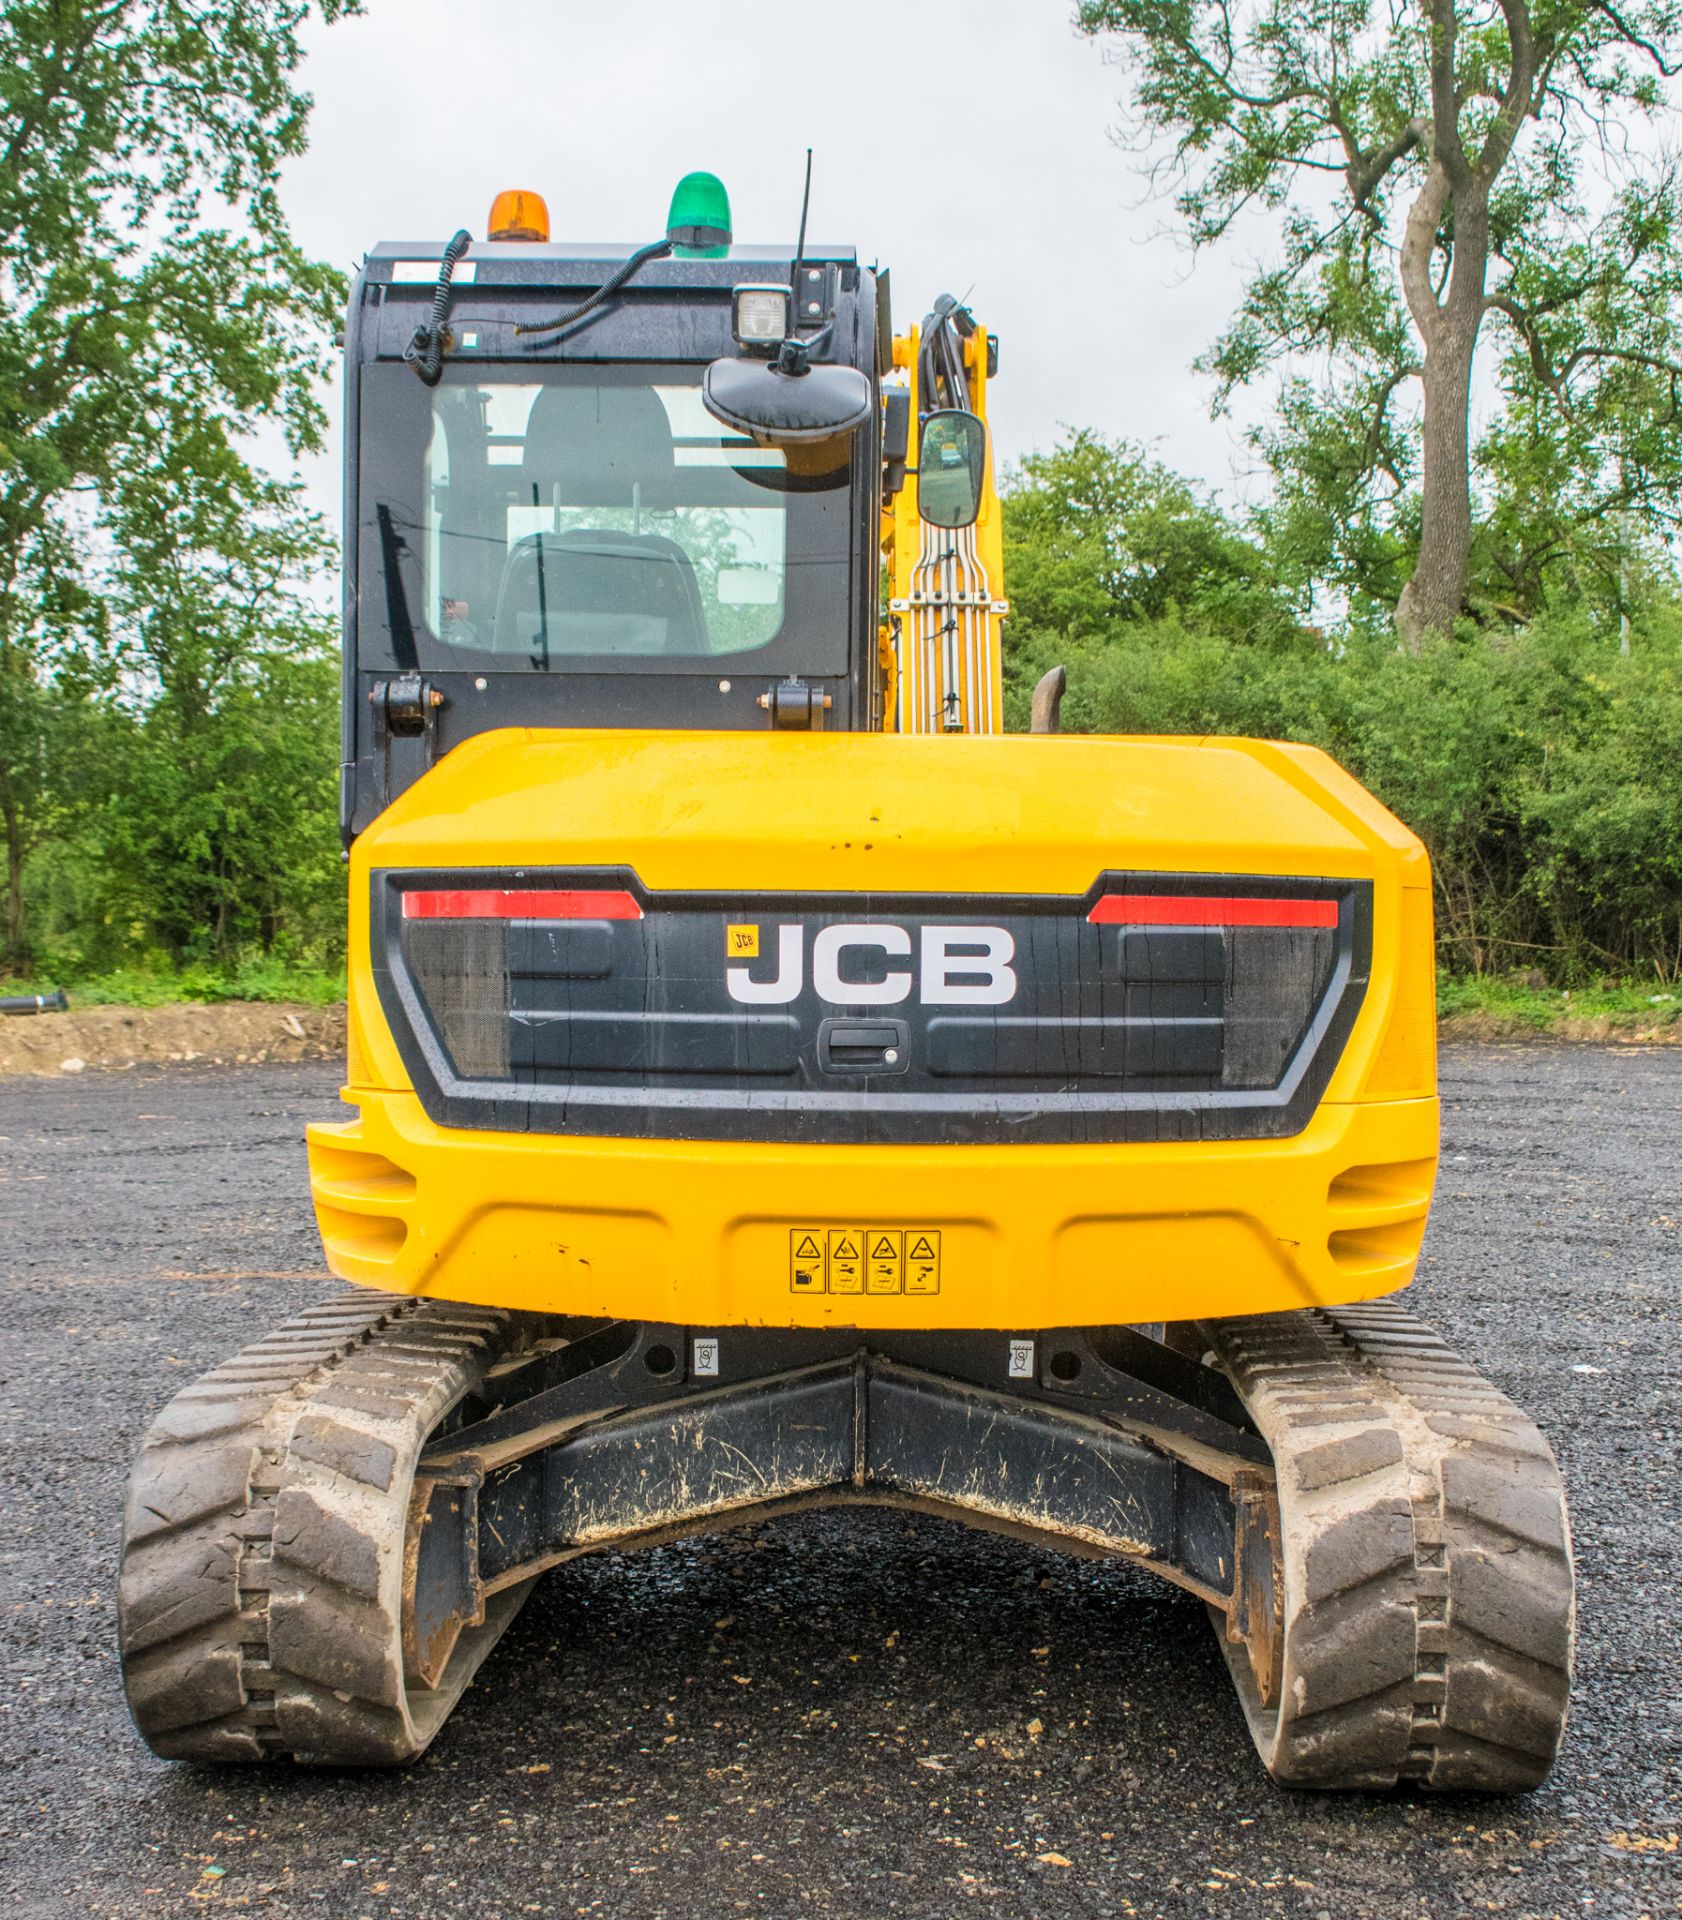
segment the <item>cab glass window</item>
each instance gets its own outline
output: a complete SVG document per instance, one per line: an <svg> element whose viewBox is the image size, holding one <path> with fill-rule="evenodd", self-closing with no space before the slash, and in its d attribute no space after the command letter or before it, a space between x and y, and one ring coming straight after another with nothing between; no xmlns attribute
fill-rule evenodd
<svg viewBox="0 0 1682 1920"><path fill-rule="evenodd" d="M405 626L431 665L517 670L657 669L765 653L775 665L799 613L827 611L844 631L847 588L847 465L792 468L788 454L733 434L705 412L694 370L552 369L492 377L459 369L433 390L382 367L363 400L370 455L364 528L382 593L364 601L365 615L384 611L388 630ZM368 420L368 401L382 392L386 409Z"/></svg>

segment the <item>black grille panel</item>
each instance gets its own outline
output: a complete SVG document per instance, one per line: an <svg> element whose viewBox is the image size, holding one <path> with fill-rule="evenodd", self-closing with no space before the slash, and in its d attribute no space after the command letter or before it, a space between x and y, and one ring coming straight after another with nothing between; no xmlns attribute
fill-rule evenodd
<svg viewBox="0 0 1682 1920"><path fill-rule="evenodd" d="M1084 1141L1267 1137L1299 1132L1322 1093L1365 992L1370 956L1370 886L1358 881L1109 874L1083 896L971 897L655 894L624 872L383 872L374 877L375 968L383 1005L427 1112L443 1125L634 1137L828 1142ZM1223 909L1237 920L1277 912L1282 924L1108 924L1091 916L1109 894L1150 917ZM523 917L520 902L619 900L613 918ZM450 902L496 900L493 917L413 917L405 895Z"/></svg>

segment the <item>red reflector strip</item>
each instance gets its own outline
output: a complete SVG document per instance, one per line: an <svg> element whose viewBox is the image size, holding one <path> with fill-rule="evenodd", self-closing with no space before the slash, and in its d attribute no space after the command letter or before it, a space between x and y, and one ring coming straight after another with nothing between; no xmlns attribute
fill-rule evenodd
<svg viewBox="0 0 1682 1920"><path fill-rule="evenodd" d="M1101 897L1089 913L1090 923L1172 927L1215 926L1336 928L1339 906L1335 900L1239 897L1178 897L1158 895L1116 894Z"/></svg>
<svg viewBox="0 0 1682 1920"><path fill-rule="evenodd" d="M449 890L404 892L403 917L431 919L630 920L642 918L642 910L632 895L622 890Z"/></svg>

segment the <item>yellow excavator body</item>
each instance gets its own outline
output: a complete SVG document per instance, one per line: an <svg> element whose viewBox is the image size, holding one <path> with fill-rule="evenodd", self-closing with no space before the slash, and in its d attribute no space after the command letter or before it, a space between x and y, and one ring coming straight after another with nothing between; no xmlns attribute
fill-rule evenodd
<svg viewBox="0 0 1682 1920"><path fill-rule="evenodd" d="M403 1765L423 1752L538 1578L574 1558L827 1505L873 1502L1149 1568L1206 1603L1258 1754L1277 1781L1326 1788L1524 1789L1545 1778L1565 1724L1576 1616L1558 1466L1530 1420L1397 1303L1419 1260L1438 1153L1431 875L1418 840L1322 752L1258 740L1060 735L1060 668L1034 690L1031 736L1005 734L1005 525L987 424L1000 343L950 295L896 336L886 272L835 246L736 247L720 182L687 175L660 240L629 253L551 244L536 196L499 199L488 240L377 246L353 289L346 330L347 503L342 825L349 863L349 1118L308 1128L310 1186L335 1292L178 1392L145 1437L130 1486L118 1607L130 1710L155 1752L184 1760Z"/></svg>
<svg viewBox="0 0 1682 1920"><path fill-rule="evenodd" d="M527 1310L717 1325L1001 1328L1159 1321L1336 1304L1394 1291L1411 1279L1431 1194L1437 1139L1429 869L1416 839L1326 756L1311 749L1238 740L686 734L600 731L492 733L464 745L407 791L354 846L348 1121L309 1129L311 1184L328 1259L338 1276L387 1291ZM651 893L856 901L858 920L892 920L896 897L954 895L970 913L997 896L1085 896L1099 873L1116 868L1191 876L1356 881L1372 888L1371 970L1347 1041L1307 1125L1285 1138L881 1144L609 1137L449 1126L427 1116L382 1007L371 905L383 872L511 873L632 871ZM910 1292L863 1248L860 1291L803 1290L792 1277L843 1251L856 1233L901 1263L921 1241L939 1257L924 1291ZM724 976L730 910L716 938L717 971ZM762 940L789 914L753 921Z"/></svg>

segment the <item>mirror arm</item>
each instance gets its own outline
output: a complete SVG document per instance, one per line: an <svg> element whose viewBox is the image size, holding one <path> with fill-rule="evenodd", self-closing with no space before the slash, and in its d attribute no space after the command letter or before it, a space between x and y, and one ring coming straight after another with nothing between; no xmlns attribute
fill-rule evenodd
<svg viewBox="0 0 1682 1920"><path fill-rule="evenodd" d="M798 377L808 373L814 357L829 346L833 337L833 322L829 322L816 334L805 340L791 334L783 340L772 363L778 372L788 376Z"/></svg>

